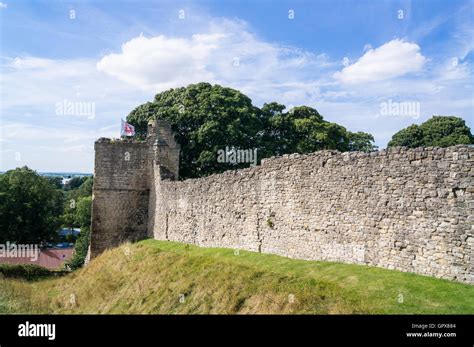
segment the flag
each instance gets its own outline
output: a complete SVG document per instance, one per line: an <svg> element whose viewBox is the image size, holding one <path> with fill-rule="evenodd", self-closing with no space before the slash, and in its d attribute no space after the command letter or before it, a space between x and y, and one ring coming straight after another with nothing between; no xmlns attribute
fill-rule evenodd
<svg viewBox="0 0 474 347"><path fill-rule="evenodd" d="M122 119L121 120L121 136L133 136L135 135L135 131L134 126L126 122Z"/></svg>

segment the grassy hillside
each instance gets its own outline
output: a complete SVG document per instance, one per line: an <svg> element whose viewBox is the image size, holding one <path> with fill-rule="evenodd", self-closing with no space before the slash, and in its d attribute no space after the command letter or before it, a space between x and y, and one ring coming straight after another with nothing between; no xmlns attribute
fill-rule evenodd
<svg viewBox="0 0 474 347"><path fill-rule="evenodd" d="M312 313L325 314L348 313L474 313L474 286L406 273L364 266L325 262L294 260L278 256L225 249L202 248L173 242L147 240L134 244L127 244L105 253L93 261L88 267L63 277L29 281L5 278L0 280L0 312L9 313L205 313Z"/></svg>

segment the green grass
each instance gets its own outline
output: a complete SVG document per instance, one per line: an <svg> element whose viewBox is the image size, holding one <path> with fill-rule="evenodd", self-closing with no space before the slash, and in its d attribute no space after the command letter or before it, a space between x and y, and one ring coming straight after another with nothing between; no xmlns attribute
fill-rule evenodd
<svg viewBox="0 0 474 347"><path fill-rule="evenodd" d="M474 314L474 286L407 273L364 266L325 262L296 260L278 256L244 251L235 252L231 249L204 248L166 241L146 240L133 244L128 244L106 252L85 268L62 277L28 281L8 278L0 279L0 312L7 313L167 313L190 314L280 313L353 314L398 313L402 314L427 313L443 314L454 313Z"/></svg>

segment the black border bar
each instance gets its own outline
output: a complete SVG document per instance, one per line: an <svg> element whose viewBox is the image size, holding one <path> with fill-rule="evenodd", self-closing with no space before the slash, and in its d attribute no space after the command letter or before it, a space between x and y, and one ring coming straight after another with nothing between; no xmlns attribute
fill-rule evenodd
<svg viewBox="0 0 474 347"><path fill-rule="evenodd" d="M378 345L423 346L427 345L448 346L474 346L474 315L288 315L116 315L0 315L0 347L32 345L36 346L107 345L114 343L138 345L150 345L215 344L224 345L237 343L243 345L259 343L266 345L273 342L282 345L285 338L291 346L324 346L345 343L349 345ZM37 324L55 324L55 340L50 340L46 337L18 337L19 325L27 322ZM421 333L423 336L406 336L412 333Z"/></svg>

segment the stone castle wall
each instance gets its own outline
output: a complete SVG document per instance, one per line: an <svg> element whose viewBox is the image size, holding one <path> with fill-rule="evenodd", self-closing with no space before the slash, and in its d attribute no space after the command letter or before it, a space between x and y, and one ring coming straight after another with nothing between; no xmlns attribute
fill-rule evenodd
<svg viewBox="0 0 474 347"><path fill-rule="evenodd" d="M144 162L142 152L147 145L138 145L136 161L127 165L118 163L117 157L123 150L104 149L96 142L96 179L94 190L92 243L103 242L100 249L146 235L162 240L170 240L212 247L225 247L277 254L297 258L364 264L418 273L470 283L474 282L473 258L474 238L473 234L474 210L474 147L458 146L447 148L406 149L396 148L371 153L322 151L306 155L292 155L268 159L257 167L214 175L205 178L176 181L176 175L170 175L170 162L177 157L167 155ZM122 217L116 214L124 212L125 216L146 215L146 226L133 221L128 232L119 226ZM93 228L97 220L106 225L105 232ZM161 136L170 143L169 132ZM123 193L130 197L125 203ZM111 196L106 196L110 185Z"/></svg>

